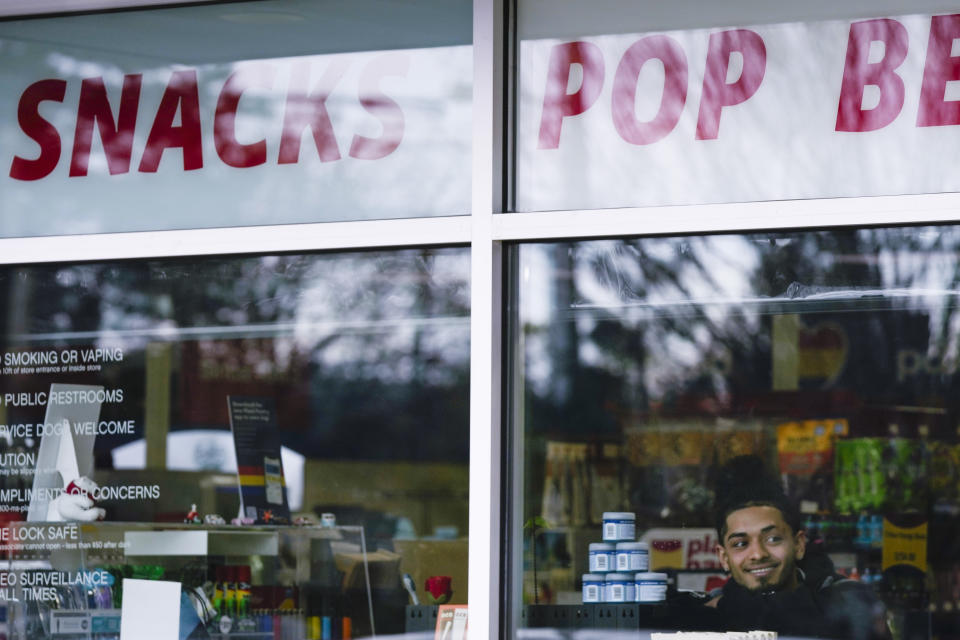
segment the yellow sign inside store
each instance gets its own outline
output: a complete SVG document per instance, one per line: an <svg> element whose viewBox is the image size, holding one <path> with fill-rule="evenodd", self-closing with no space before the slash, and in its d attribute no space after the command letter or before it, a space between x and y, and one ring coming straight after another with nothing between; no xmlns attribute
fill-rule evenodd
<svg viewBox="0 0 960 640"><path fill-rule="evenodd" d="M912 566L924 572L927 570L927 547L928 527L927 523L911 528L903 528L892 524L888 519L884 519L883 538L882 567L883 571L895 565L905 565Z"/></svg>

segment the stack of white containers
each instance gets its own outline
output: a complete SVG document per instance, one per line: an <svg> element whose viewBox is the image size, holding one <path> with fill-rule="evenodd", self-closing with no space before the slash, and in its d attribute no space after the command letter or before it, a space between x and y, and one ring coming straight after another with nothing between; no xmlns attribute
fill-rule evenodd
<svg viewBox="0 0 960 640"><path fill-rule="evenodd" d="M667 583L667 574L649 572L649 549L646 543L636 541L636 515L628 512L604 512L602 516L602 532L603 542L589 544L589 573L582 575L583 603L629 603L633 602L648 603L664 601L666 597Z"/></svg>

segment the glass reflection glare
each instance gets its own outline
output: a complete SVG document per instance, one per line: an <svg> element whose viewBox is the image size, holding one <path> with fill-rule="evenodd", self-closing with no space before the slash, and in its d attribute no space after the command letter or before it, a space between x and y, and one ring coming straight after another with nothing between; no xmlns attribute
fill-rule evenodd
<svg viewBox="0 0 960 640"><path fill-rule="evenodd" d="M930 565L949 566L955 560L949 539L959 503L947 458L957 439L960 325L960 229L946 226L604 240L529 244L517 246L517 313L514 318L515 430L519 475L513 521L512 602L520 613L517 635L574 634L558 617L594 614L581 606L580 580L587 569L587 543L600 542L602 512L636 513L638 539L676 541L677 557L651 553L651 562L669 570L674 585L700 591L725 579L714 550L715 485L719 466L737 454L756 454L780 473L788 496L805 506L811 548L850 554L860 571L881 572L879 560L844 546L840 526L854 526L861 510L851 509L845 482L850 470L819 449L809 477L789 466L809 460L785 443L815 429L837 447L882 442L884 464L893 465L894 451L913 451L909 469L889 466L882 514L910 513L930 521ZM896 616L917 605L899 595L900 578L885 574L882 596ZM668 608L640 620L640 628L691 630L670 617ZM928 588L932 600L952 597L940 588Z"/></svg>

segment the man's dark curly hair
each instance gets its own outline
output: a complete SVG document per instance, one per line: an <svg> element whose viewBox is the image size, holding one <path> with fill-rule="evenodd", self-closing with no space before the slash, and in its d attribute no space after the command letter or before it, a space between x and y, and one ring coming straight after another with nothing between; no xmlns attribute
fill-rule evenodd
<svg viewBox="0 0 960 640"><path fill-rule="evenodd" d="M778 509L794 533L801 529L800 515L784 493L777 477L768 471L761 458L755 455L744 455L733 458L720 468L717 479L715 496L715 524L721 545L726 533L726 521L729 514L740 509L752 506L770 506Z"/></svg>

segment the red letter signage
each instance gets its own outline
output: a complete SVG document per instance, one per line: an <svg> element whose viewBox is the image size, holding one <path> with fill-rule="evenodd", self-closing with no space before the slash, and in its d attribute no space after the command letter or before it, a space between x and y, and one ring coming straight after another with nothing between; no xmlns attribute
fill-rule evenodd
<svg viewBox="0 0 960 640"><path fill-rule="evenodd" d="M648 36L635 43L626 51L619 64L614 78L612 98L612 115L614 126L621 137L630 144L643 145L655 143L670 133L679 121L686 100L688 80L688 71L686 57L679 43L667 36ZM636 117L635 101L639 75L644 64L653 58L660 59L664 68L664 85L659 110L652 120L640 123Z"/></svg>
<svg viewBox="0 0 960 640"><path fill-rule="evenodd" d="M124 77L119 109L116 123L113 117L102 76L82 80L69 176L74 177L87 176L94 126L97 122L110 175L115 175L129 172L142 80L142 74L132 74Z"/></svg>
<svg viewBox="0 0 960 640"><path fill-rule="evenodd" d="M214 140L216 151L225 164L233 167L242 168L257 166L266 162L267 148L265 139L249 144L242 144L236 139L235 120L243 90L254 87L269 88L273 85L273 74L271 69L263 67L254 69L242 69L235 72L227 79L218 99L214 121Z"/></svg>
<svg viewBox="0 0 960 640"><path fill-rule="evenodd" d="M850 28L845 66L843 74L836 125L836 131L861 132L876 130L887 126L898 116L903 106L905 90L902 78L895 71L903 63L908 49L908 36L905 26L893 19L877 19L852 23ZM879 103L871 109L863 109L864 88L869 84L878 87L880 94ZM882 42L884 51L882 58L874 62L868 61L872 42Z"/></svg>
<svg viewBox="0 0 960 640"><path fill-rule="evenodd" d="M708 51L696 135L697 140L717 139L722 107L737 105L749 99L758 89L764 77L766 66L766 47L760 35L753 31L740 29L711 34L708 45ZM742 58L742 69L737 80L727 84L727 79L731 56L736 51Z"/></svg>
<svg viewBox="0 0 960 640"><path fill-rule="evenodd" d="M10 176L15 179L27 181L40 179L50 174L58 164L61 151L61 140L56 128L39 114L39 103L49 100L61 102L65 99L67 84L64 80L49 79L39 81L29 86L22 94L18 108L18 121L22 130L40 146L40 155L35 159L25 159L15 155L10 170Z"/></svg>
<svg viewBox="0 0 960 640"><path fill-rule="evenodd" d="M555 149L559 147L561 127L563 118L581 114L593 105L601 92L604 76L604 65L602 52L597 45L587 42L580 41L556 45L551 52L540 126L538 149ZM572 93L567 93L573 64L579 64L582 68L582 81L580 87Z"/></svg>
<svg viewBox="0 0 960 640"><path fill-rule="evenodd" d="M309 92L310 66L308 62L299 63L293 68L285 107L279 151L278 164L290 164L298 162L302 134L305 128L310 127L319 156L322 162L336 161L341 157L334 134L333 126L325 105L327 98L346 71L346 63L334 60L326 69L314 92Z"/></svg>
<svg viewBox="0 0 960 640"><path fill-rule="evenodd" d="M163 95L141 159L139 172L156 172L165 149L180 147L183 151L183 166L185 171L203 168L201 127L197 75L195 70L174 71ZM173 124L178 110L180 111L181 125L177 127Z"/></svg>
<svg viewBox="0 0 960 640"><path fill-rule="evenodd" d="M373 138L355 134L351 143L349 155L354 158L373 160L385 157L397 149L402 140L405 123L404 115L399 105L380 90L379 83L382 78L391 75L404 76L408 73L409 61L406 57L383 57L377 59L366 68L360 78L359 93L361 105L381 122L383 131L381 137Z"/></svg>
<svg viewBox="0 0 960 640"><path fill-rule="evenodd" d="M955 39L960 38L960 15L934 16L932 19L921 91L917 125L922 127L960 124L960 102L955 100L947 101L945 97L948 82L960 81L960 57L953 55L952 50Z"/></svg>

